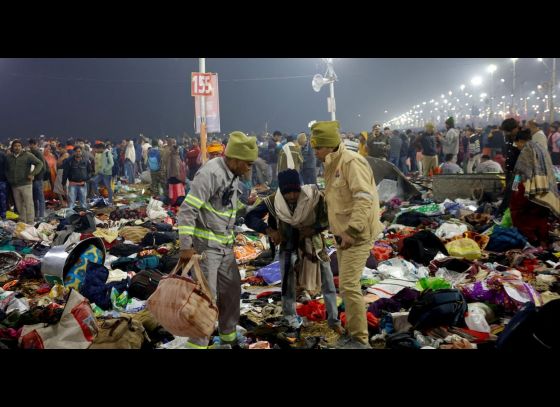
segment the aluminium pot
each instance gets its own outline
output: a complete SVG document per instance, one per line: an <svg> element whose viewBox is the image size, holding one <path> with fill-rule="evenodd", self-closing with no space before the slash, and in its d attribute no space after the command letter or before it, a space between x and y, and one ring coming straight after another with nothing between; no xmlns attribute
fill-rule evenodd
<svg viewBox="0 0 560 407"><path fill-rule="evenodd" d="M106 253L104 244L102 239L97 237L92 237L65 247L64 245L56 246L49 250L42 260L41 271L42 275L49 284L53 285L57 283L63 284L65 278L70 269L87 248L92 244L102 251L103 265L105 261Z"/></svg>

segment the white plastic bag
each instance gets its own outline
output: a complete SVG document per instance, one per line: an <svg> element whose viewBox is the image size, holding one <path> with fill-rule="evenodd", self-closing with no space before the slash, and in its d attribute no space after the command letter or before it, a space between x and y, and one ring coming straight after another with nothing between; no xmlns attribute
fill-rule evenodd
<svg viewBox="0 0 560 407"><path fill-rule="evenodd" d="M486 319L484 311L478 307L473 307L469 304L467 316L465 318L465 322L469 329L480 332L490 333L491 330Z"/></svg>
<svg viewBox="0 0 560 407"><path fill-rule="evenodd" d="M168 216L167 212L163 208L163 202L160 201L155 199L151 198L147 207L147 214L150 219L158 219L162 218L164 219Z"/></svg>
<svg viewBox="0 0 560 407"><path fill-rule="evenodd" d="M443 224L436 230L435 235L441 239L448 239L456 236L461 235L468 230L467 226L463 224L461 225L447 222Z"/></svg>

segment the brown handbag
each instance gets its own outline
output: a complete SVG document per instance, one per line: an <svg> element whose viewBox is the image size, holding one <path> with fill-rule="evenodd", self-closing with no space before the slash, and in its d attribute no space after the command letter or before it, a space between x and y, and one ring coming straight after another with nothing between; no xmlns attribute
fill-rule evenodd
<svg viewBox="0 0 560 407"><path fill-rule="evenodd" d="M215 304L206 279L200 268L199 262L201 255L194 255L186 265L180 260L174 270L167 276L161 279L155 292L148 298L147 307L156 319L167 331L176 336L199 338L209 336L213 333L218 315L218 310ZM196 281L187 276L188 271L193 271ZM181 275L177 273L182 266Z"/></svg>

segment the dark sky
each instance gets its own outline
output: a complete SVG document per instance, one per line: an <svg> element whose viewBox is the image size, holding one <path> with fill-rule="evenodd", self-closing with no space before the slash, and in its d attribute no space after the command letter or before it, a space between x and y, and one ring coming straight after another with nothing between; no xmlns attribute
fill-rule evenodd
<svg viewBox="0 0 560 407"><path fill-rule="evenodd" d="M193 99L190 95L190 73L198 70L198 58L140 59L91 58L87 59L0 59L0 139L36 137L41 134L65 139L71 137L123 139L143 133L150 137L168 134L175 136L185 132L193 134L194 110ZM335 84L337 115L343 130L353 131L370 130L373 122L386 120L409 109L412 105L437 96L449 90L455 91L461 83L468 83L474 75L489 77L485 70L488 64L495 63L500 67L495 77L511 81L511 62L507 59L389 59L335 58L334 67L339 79ZM221 124L222 133L238 130L249 132L263 132L267 121L269 131L278 130L288 133L304 131L311 120L330 120L327 108L328 85L317 94L311 87L312 75L325 73L325 66L319 58L299 59L223 59L207 58L206 70L219 73ZM547 78L545 68L534 59L519 60L517 67L518 83L527 88ZM295 76L303 78L272 79Z"/></svg>

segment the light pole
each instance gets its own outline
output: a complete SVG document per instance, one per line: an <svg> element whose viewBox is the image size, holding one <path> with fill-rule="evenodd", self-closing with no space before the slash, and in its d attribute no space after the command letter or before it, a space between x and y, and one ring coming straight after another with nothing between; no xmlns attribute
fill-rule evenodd
<svg viewBox="0 0 560 407"><path fill-rule="evenodd" d="M548 71L551 71L551 80L549 90L549 104L550 122L552 123L555 117L554 112L554 104L553 97L556 85L556 58L552 58L552 70L549 67L543 59L544 58L538 58L536 59L545 66Z"/></svg>
<svg viewBox="0 0 560 407"><path fill-rule="evenodd" d="M555 118L554 101L554 95L556 88L556 58L553 58L552 73L551 93L549 97L550 99L550 121L551 125L553 123Z"/></svg>
<svg viewBox="0 0 560 407"><path fill-rule="evenodd" d="M206 153L207 149L206 146L207 142L206 123L206 111L205 96L200 96L200 111L201 115L200 132L200 138L201 158L203 163L207 162L206 161ZM206 72L205 65L205 58L199 58L199 72L204 73Z"/></svg>
<svg viewBox="0 0 560 407"><path fill-rule="evenodd" d="M493 123L494 117L494 73L497 69L497 65L492 64L488 66L487 71L490 72L491 76L491 97L490 116L491 120Z"/></svg>
<svg viewBox="0 0 560 407"><path fill-rule="evenodd" d="M515 103L516 99L515 100L516 90L516 62L517 62L519 58L511 58L511 60L513 64L513 71L512 92L512 103L510 111L513 115L517 114L517 111L515 107Z"/></svg>
<svg viewBox="0 0 560 407"><path fill-rule="evenodd" d="M330 84L330 97L328 100L328 109L331 113L331 120L334 121L336 120L336 107L334 93L334 83L337 79L336 73L334 72L333 63L333 58L323 58L323 60L327 65L327 70L324 77L319 74L315 75L312 81L312 86L315 91L319 92L322 86L326 84Z"/></svg>

